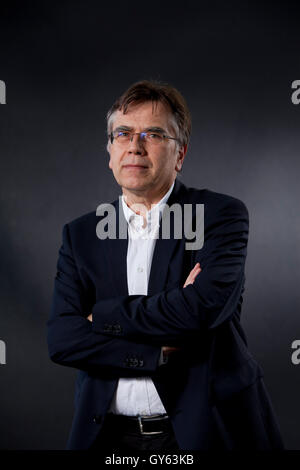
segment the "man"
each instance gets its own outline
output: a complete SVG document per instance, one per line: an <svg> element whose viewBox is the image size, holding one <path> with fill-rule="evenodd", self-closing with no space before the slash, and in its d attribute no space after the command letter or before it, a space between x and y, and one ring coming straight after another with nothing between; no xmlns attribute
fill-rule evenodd
<svg viewBox="0 0 300 470"><path fill-rule="evenodd" d="M188 188L176 179L185 159L191 130L191 121L186 102L178 91L169 85L143 80L133 85L117 100L108 113L108 137L109 166L122 190L122 198L113 202L116 218L103 214L89 213L65 225L63 229L63 243L60 249L51 314L48 323L48 342L50 358L56 363L79 369L75 399L75 413L67 448L123 451L146 450L166 451L227 449L232 450L282 449L283 445L276 417L263 381L263 372L249 351L240 322L248 232L248 211L239 199L204 189ZM204 243L194 249L188 249L186 236L177 237L175 233L179 222L197 224L197 205L204 205ZM181 210L179 217L173 217L169 237L164 237L162 229L168 209L176 206ZM103 226L116 220L114 236L103 237ZM194 209L188 220L183 216L188 205ZM119 236L125 225L127 237Z"/></svg>

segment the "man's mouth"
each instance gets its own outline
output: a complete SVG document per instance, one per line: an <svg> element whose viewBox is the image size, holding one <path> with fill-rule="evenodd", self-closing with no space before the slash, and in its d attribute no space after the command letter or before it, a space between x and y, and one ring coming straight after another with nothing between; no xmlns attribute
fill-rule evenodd
<svg viewBox="0 0 300 470"><path fill-rule="evenodd" d="M132 169L145 169L148 167L141 165L135 165L129 164L131 165L126 165L122 166L125 168Z"/></svg>

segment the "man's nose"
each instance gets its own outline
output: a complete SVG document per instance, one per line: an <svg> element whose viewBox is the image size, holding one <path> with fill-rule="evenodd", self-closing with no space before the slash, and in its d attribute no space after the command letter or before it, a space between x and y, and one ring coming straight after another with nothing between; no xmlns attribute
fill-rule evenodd
<svg viewBox="0 0 300 470"><path fill-rule="evenodd" d="M145 149L144 146L144 142L140 135L141 134L133 134L129 142L128 149L129 153L141 154L144 153Z"/></svg>

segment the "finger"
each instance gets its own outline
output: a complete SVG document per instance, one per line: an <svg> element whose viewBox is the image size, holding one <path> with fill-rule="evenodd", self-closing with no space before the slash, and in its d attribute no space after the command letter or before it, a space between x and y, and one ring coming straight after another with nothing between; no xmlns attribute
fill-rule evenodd
<svg viewBox="0 0 300 470"><path fill-rule="evenodd" d="M200 272L203 270L201 268L197 268L195 276L197 276L199 273Z"/></svg>
<svg viewBox="0 0 300 470"><path fill-rule="evenodd" d="M190 274L194 274L200 270L198 269L201 269L200 263L197 263L191 271Z"/></svg>
<svg viewBox="0 0 300 470"><path fill-rule="evenodd" d="M201 267L199 262L197 263L196 263L194 267L189 274L185 282L183 287L185 287L188 285L193 283L196 277L201 271Z"/></svg>
<svg viewBox="0 0 300 470"><path fill-rule="evenodd" d="M201 271L201 268L198 268L195 272L189 275L185 283L184 287L189 284L195 283L194 282L197 276Z"/></svg>
<svg viewBox="0 0 300 470"><path fill-rule="evenodd" d="M192 278L193 279L195 280L197 276L201 271L201 268L197 268L195 272L193 273Z"/></svg>
<svg viewBox="0 0 300 470"><path fill-rule="evenodd" d="M191 274L197 270L198 268L199 270L200 265L201 264L197 263L190 272L190 274Z"/></svg>
<svg viewBox="0 0 300 470"><path fill-rule="evenodd" d="M189 284L189 283L193 282L193 281L198 273L199 272L194 271L196 272L191 272L187 278L185 284Z"/></svg>
<svg viewBox="0 0 300 470"><path fill-rule="evenodd" d="M198 274L199 272L199 270L201 270L200 264L198 262L194 267L189 274L189 275L187 279L192 278L193 276Z"/></svg>

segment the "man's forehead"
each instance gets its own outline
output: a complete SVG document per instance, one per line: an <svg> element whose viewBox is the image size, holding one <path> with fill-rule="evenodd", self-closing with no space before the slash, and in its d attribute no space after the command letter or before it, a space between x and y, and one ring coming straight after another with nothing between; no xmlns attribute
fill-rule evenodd
<svg viewBox="0 0 300 470"><path fill-rule="evenodd" d="M172 125L173 121L173 116L171 112L167 107L167 106L160 102L146 102L144 103L132 104L128 106L125 115L123 111L117 110L115 116L114 121L114 125L122 125L127 126L134 125L155 126L161 126Z"/></svg>

